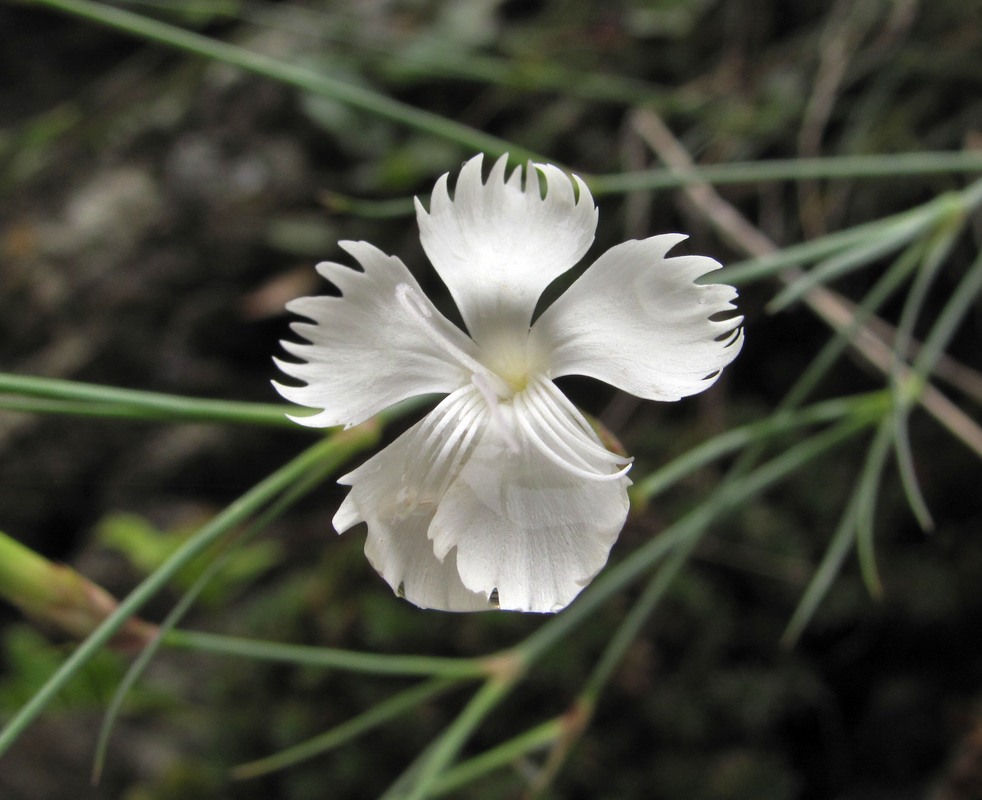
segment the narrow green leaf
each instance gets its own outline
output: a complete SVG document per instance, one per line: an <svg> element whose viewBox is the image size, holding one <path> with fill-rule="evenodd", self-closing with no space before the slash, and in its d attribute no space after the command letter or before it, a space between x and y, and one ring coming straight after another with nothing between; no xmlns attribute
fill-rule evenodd
<svg viewBox="0 0 982 800"><path fill-rule="evenodd" d="M360 715L326 732L277 753L234 767L231 773L234 779L241 780L253 778L284 769L328 752L349 742L361 735L417 708L425 702L459 685L461 678L434 678L395 695L379 703Z"/></svg>
<svg viewBox="0 0 982 800"><path fill-rule="evenodd" d="M447 658L426 656L367 653L256 640L175 629L165 634L164 643L171 647L253 659L351 671L369 674L411 676L483 677L489 674L490 664L482 659Z"/></svg>
<svg viewBox="0 0 982 800"><path fill-rule="evenodd" d="M485 682L451 724L441 733L428 750L425 758L414 767L413 780L405 796L407 800L424 800L449 765L457 755L486 715L506 696L512 687L517 676L491 678Z"/></svg>
<svg viewBox="0 0 982 800"><path fill-rule="evenodd" d="M471 783L487 774L515 763L518 759L546 748L560 740L565 731L564 721L561 716L542 723L522 733L495 747L469 759L445 771L439 779L435 781L429 793L430 797L443 796Z"/></svg>
<svg viewBox="0 0 982 800"><path fill-rule="evenodd" d="M705 465L755 443L760 443L804 427L831 422L850 416L878 419L889 405L889 398L886 392L875 392L869 394L823 401L802 409L779 410L762 420L742 426L718 435L688 450L677 458L640 480L629 489L634 507L640 506Z"/></svg>
<svg viewBox="0 0 982 800"><path fill-rule="evenodd" d="M818 606L828 593L855 541L857 528L856 519L859 501L858 485L854 490L840 518L838 525L817 569L813 575L788 623L781 640L783 646L790 648L796 644L805 628L811 620Z"/></svg>
<svg viewBox="0 0 982 800"><path fill-rule="evenodd" d="M913 337L914 326L919 318L930 289L950 253L963 226L964 219L963 215L957 215L939 229L926 251L921 267L906 299L897 324L890 375L891 386L894 394L893 413L893 434L894 450L902 485L908 504L923 530L933 529L933 521L918 481L909 437L908 420L914 398L902 384L901 366L906 364L908 350Z"/></svg>
<svg viewBox="0 0 982 800"><path fill-rule="evenodd" d="M924 254L924 245L920 240L911 244L891 265L874 285L856 308L850 324L834 332L778 405L780 409L794 408L813 392L847 349L856 333L894 294L916 269Z"/></svg>
<svg viewBox="0 0 982 800"><path fill-rule="evenodd" d="M678 172L667 168L591 177L588 182L592 192L598 195L680 187L697 183L728 184L825 179L872 178L906 175L973 172L982 170L982 153L967 151L954 152L916 152L781 160L777 159L724 164L702 165L692 171Z"/></svg>
<svg viewBox="0 0 982 800"><path fill-rule="evenodd" d="M859 480L857 491L856 526L857 550L861 572L868 591L875 598L880 599L883 594L883 587L879 576L875 558L875 537L876 505L885 467L892 443L894 429L891 417L887 417L881 423L870 447Z"/></svg>
<svg viewBox="0 0 982 800"><path fill-rule="evenodd" d="M303 410L286 404L266 404L196 398L50 378L0 373L0 407L12 410L180 422L217 422L298 428L295 422L287 418L287 414L303 414Z"/></svg>
<svg viewBox="0 0 982 800"><path fill-rule="evenodd" d="M457 143L470 152L482 152L494 155L509 153L516 162L547 160L520 146L433 113L419 109L368 89L341 81L300 66L292 64L122 9L88 0L32 0L37 4L47 6L115 29L127 34L213 60L310 92L324 96L379 117Z"/></svg>
<svg viewBox="0 0 982 800"><path fill-rule="evenodd" d="M609 568L569 607L522 642L515 650L530 663L569 634L612 595L644 575L678 547L702 535L711 523L782 480L806 464L847 441L874 423L877 418L861 415L847 417L829 428L787 449L770 461L748 473L728 482L697 507L615 566Z"/></svg>
<svg viewBox="0 0 982 800"><path fill-rule="evenodd" d="M857 269L867 266L889 252L895 250L920 236L933 220L915 220L882 231L868 241L825 260L789 284L768 303L767 308L768 313L778 313L801 298L815 287L826 284Z"/></svg>

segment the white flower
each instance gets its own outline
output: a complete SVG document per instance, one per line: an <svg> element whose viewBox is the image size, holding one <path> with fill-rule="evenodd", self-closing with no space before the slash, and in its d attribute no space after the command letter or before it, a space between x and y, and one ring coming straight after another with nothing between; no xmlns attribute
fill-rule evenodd
<svg viewBox="0 0 982 800"><path fill-rule="evenodd" d="M328 262L316 267L343 295L296 299L287 308L311 321L291 326L307 343L282 343L301 363L277 362L283 371L307 385L276 387L287 399L322 411L296 421L313 426L356 425L401 400L428 393L447 394L435 409L386 448L338 481L352 487L333 521L339 533L367 521L366 555L394 591L420 607L459 611L499 608L547 613L565 607L603 566L628 514L629 459L608 451L583 416L552 382L570 373L594 377L646 399L670 401L699 392L711 385L742 348L742 317L728 316L737 291L727 285L697 285L696 280L720 265L702 256L665 257L686 236L670 234L620 244L605 253L531 324L535 307L545 287L576 264L592 244L599 214L585 183L550 165L530 164L525 178L520 167L506 177L506 158L498 160L483 183L481 155L463 166L450 199L447 174L436 182L429 211L415 201L423 248L456 302L469 336L433 306L403 262L362 241L340 243L363 270Z"/></svg>

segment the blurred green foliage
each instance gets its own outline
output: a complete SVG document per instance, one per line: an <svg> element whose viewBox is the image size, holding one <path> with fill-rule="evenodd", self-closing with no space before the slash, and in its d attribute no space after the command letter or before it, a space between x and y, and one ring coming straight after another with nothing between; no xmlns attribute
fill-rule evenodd
<svg viewBox="0 0 982 800"><path fill-rule="evenodd" d="M94 543L121 554L142 574L150 574L177 551L197 528L197 524L188 524L174 531L161 531L144 518L137 515L116 512L108 515L97 523L93 531ZM277 541L261 540L239 547L223 566L221 579L209 583L200 594L200 601L208 606L217 607L231 600L251 583L277 565L283 558L282 546ZM175 577L175 588L186 590L198 579L209 563L219 555L222 545L218 545L211 551Z"/></svg>

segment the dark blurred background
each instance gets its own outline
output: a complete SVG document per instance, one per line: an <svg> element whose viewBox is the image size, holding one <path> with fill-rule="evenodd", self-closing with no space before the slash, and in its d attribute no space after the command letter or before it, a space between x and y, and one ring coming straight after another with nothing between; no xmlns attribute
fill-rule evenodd
<svg viewBox="0 0 982 800"><path fill-rule="evenodd" d="M40 8L3 2L0 21L0 370L199 396L274 402L272 359L287 332L286 299L324 290L311 266L340 255L337 239L365 239L402 258L448 309L447 295L426 266L412 215L388 215L386 202L428 192L435 178L472 155L460 146L312 95ZM781 649L780 635L826 547L863 462L863 442L824 461L714 528L631 650L552 793L556 798L830 798L960 800L982 797L982 471L975 456L917 412L911 427L918 474L938 528L928 536L917 527L892 471L881 489L876 543L886 596L871 599L851 559L796 648ZM982 131L982 8L978 3L869 0L787 3L746 0L497 1L491 0L273 3L226 0L127 7L389 95L522 145L585 174L606 174L659 165L630 123L633 109L652 107L700 162L976 148ZM376 798L461 706L463 694L437 700L412 717L286 773L230 784L226 770L352 718L403 685L397 681L172 653L161 654L117 729L101 787L88 780L98 719L127 661L107 652L0 762L0 799ZM155 541L175 541L310 443L309 433L204 425L163 425L0 412L0 529L122 595L153 565ZM329 485L271 528L237 572L202 600L188 624L241 635L382 652L480 655L511 644L543 624L538 618L509 615L450 616L419 611L395 599L361 556L362 533L336 538L329 523L342 492ZM764 314L777 285L762 282L741 289L748 345L722 381L707 395L678 405L632 404L585 380L566 386L580 404L609 422L638 460L638 476L727 427L767 416L829 335L804 307ZM779 244L790 244L897 212L966 183L951 175L723 187L722 193ZM617 597L543 665L478 734L468 752L478 752L567 707L634 595ZM671 191L599 197L600 228L591 258L622 239L680 230L693 236L686 247L728 263L741 258ZM11 607L0 608L0 719L25 701L71 646L28 629ZM705 497L721 473L707 468L627 527L612 557L623 557ZM825 397L877 388L883 379L847 358L820 387ZM956 249L924 316L931 320L979 248L971 234ZM522 764L454 795L469 798L520 797ZM952 345L951 354L978 371L982 324L977 300L973 317ZM857 300L882 271L877 266L836 286ZM146 611L158 620L178 595L180 585Z"/></svg>

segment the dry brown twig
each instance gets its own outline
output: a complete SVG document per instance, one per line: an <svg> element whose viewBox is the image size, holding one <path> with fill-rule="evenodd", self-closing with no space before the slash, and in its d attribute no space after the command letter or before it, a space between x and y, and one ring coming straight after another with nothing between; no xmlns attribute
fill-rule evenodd
<svg viewBox="0 0 982 800"><path fill-rule="evenodd" d="M897 363L897 356L882 335L887 323L874 317L872 321L856 326L854 305L838 294L822 286L814 286L801 299L816 315L837 332L856 328L850 339L850 345L870 363L887 376L895 375L903 384L916 379L907 362ZM779 247L704 181L686 185L682 191L695 209L733 247L753 257L762 257L776 252ZM638 109L631 116L631 126L638 135L669 168L683 174L695 172L695 164L688 152L655 112L649 109ZM943 426L982 458L982 428L930 382L926 383L917 394L917 402ZM802 275L802 270L788 267L777 276L784 284L790 284Z"/></svg>

